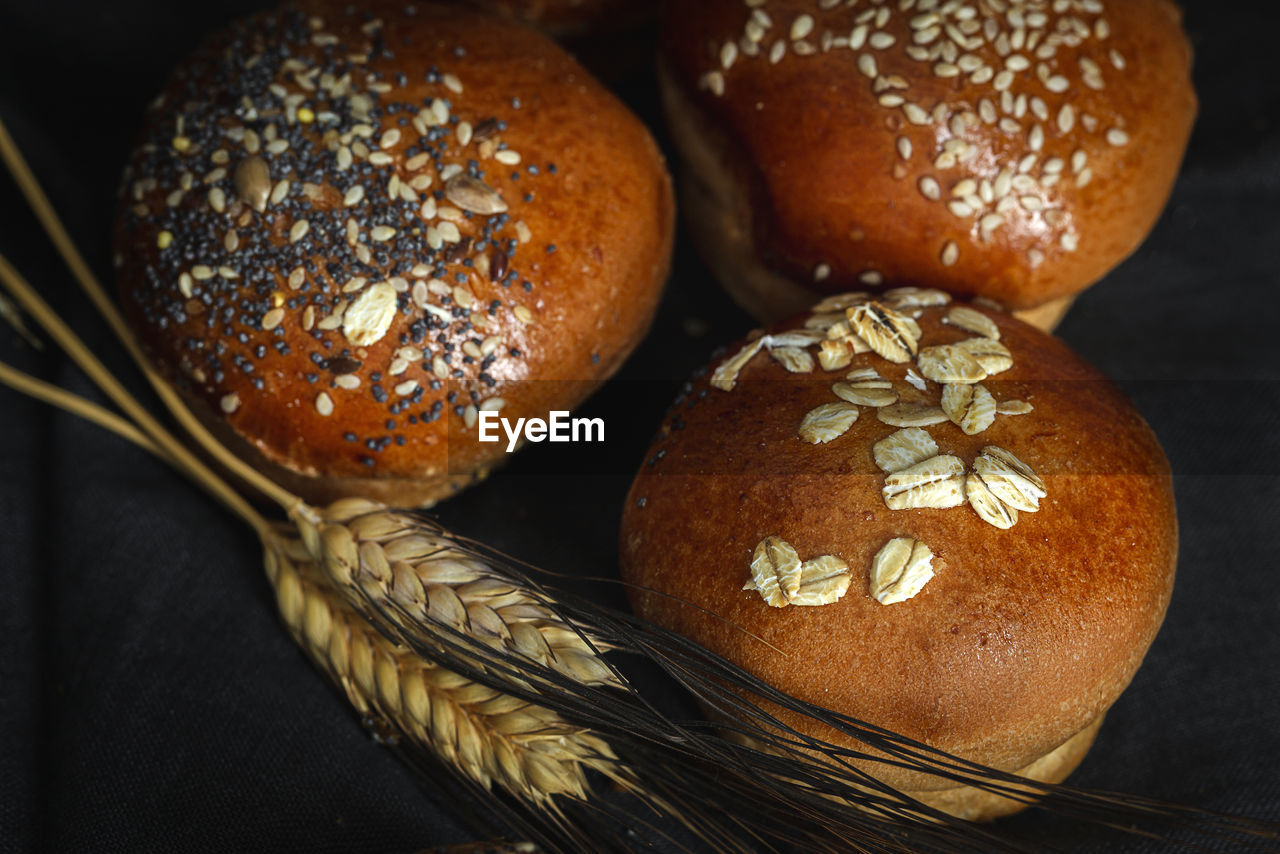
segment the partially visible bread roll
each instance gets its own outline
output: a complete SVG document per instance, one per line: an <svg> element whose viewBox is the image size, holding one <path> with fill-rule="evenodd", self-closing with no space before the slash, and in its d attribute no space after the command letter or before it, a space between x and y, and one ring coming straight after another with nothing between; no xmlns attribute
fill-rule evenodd
<svg viewBox="0 0 1280 854"><path fill-rule="evenodd" d="M116 236L118 279L123 306L148 352L229 445L307 499L319 502L354 493L401 505L431 503L474 481L506 453L505 442L477 443L475 421L487 409L515 419L573 407L620 366L649 325L669 265L674 203L662 157L646 129L557 45L529 28L452 4L311 0L235 22L179 67L150 112L127 172Z"/></svg>
<svg viewBox="0 0 1280 854"><path fill-rule="evenodd" d="M1062 342L1006 315L950 301L941 292L904 289L880 297L839 298L734 346L694 381L667 417L628 496L621 532L622 577L638 590L632 601L641 615L693 639L792 695L987 765L1057 782L1084 756L1102 716L1128 684L1159 628L1172 590L1177 550L1176 519L1168 463L1148 426L1115 387ZM1018 809L1019 804L889 765L866 762L865 770L908 793L967 818L989 818ZM811 735L844 744L839 734L784 712L783 721Z"/></svg>
<svg viewBox="0 0 1280 854"><path fill-rule="evenodd" d="M1055 319L1073 295L1092 284L1134 250L1152 228L1171 190L1197 108L1189 74L1191 55L1176 6L1166 0L1073 0L1061 2L884 3L801 0L708 0L696 4L669 2L662 8L663 92L672 135L686 163L681 198L704 256L723 285L753 314L771 320L801 310L822 294L857 289L926 284L1019 311L1037 309L1042 326Z"/></svg>

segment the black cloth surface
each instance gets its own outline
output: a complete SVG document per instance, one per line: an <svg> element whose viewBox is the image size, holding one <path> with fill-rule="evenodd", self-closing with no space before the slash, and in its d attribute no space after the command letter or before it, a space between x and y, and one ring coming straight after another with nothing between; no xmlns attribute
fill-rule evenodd
<svg viewBox="0 0 1280 854"><path fill-rule="evenodd" d="M475 836L393 753L375 743L341 697L296 649L279 622L252 533L154 458L95 427L0 388L0 851L411 851ZM1135 255L1079 300L1058 334L1124 385L1163 442L1175 470L1181 532L1180 576L1166 623L1132 685L1112 710L1094 749L1070 782L1280 820L1280 363L1275 345L1280 323L1280 68L1273 57L1277 19L1234 5L1197 0L1187 10L1202 110L1177 189L1154 233ZM143 108L171 67L206 32L247 5L130 2L4 5L0 13L0 110L92 265L105 274L116 181ZM752 326L710 280L681 233L674 270L653 332L617 379L585 408L610 425L609 443L585 459L545 445L528 449L491 480L438 508L445 524L542 566L585 575L615 572L617 522L624 493L663 409L686 374ZM49 298L132 389L142 385L72 282L8 180L0 177L0 248ZM1074 852L1165 851L1167 845L1066 822L1033 811L1001 824L1008 832ZM0 325L0 358L97 399L88 381L56 351L35 352ZM615 81L625 97L661 136L653 80L644 66ZM641 687L659 696L675 689L654 679Z"/></svg>

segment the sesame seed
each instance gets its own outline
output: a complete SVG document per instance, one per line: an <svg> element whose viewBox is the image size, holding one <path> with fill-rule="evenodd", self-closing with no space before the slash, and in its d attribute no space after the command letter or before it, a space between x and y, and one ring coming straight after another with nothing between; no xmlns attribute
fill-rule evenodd
<svg viewBox="0 0 1280 854"><path fill-rule="evenodd" d="M396 385L393 389L396 395L403 397L410 395L419 388L419 384L417 380L410 379Z"/></svg>
<svg viewBox="0 0 1280 854"><path fill-rule="evenodd" d="M180 152L187 152L191 147L191 142L189 138L180 135L174 137L172 141L172 145L174 149Z"/></svg>
<svg viewBox="0 0 1280 854"><path fill-rule="evenodd" d="M1106 134L1106 139L1109 144L1113 146L1120 147L1128 144L1130 137L1124 130L1117 128L1110 128Z"/></svg>
<svg viewBox="0 0 1280 854"><path fill-rule="evenodd" d="M333 379L333 384L338 387L347 390L354 390L360 387L361 383L360 377L351 373L337 375Z"/></svg>
<svg viewBox="0 0 1280 854"><path fill-rule="evenodd" d="M875 59L871 54L859 54L857 61L857 67L866 77L874 79L877 75L877 65Z"/></svg>
<svg viewBox="0 0 1280 854"><path fill-rule="evenodd" d="M494 154L494 159L505 165L516 165L521 162L521 158L520 154L512 150L501 150Z"/></svg>
<svg viewBox="0 0 1280 854"><path fill-rule="evenodd" d="M191 270L191 276L199 281L205 281L214 277L214 272L212 268L206 265L194 265Z"/></svg>
<svg viewBox="0 0 1280 854"><path fill-rule="evenodd" d="M295 243L304 238L309 231L309 222L305 219L296 221L292 226L289 233L289 243Z"/></svg>
<svg viewBox="0 0 1280 854"><path fill-rule="evenodd" d="M866 270L859 274L858 279L861 283L871 285L879 285L883 283L883 276L879 271L873 270Z"/></svg>
<svg viewBox="0 0 1280 854"><path fill-rule="evenodd" d="M516 305L513 309L514 316L523 324L532 324L534 319L531 311L526 307L522 305Z"/></svg>
<svg viewBox="0 0 1280 854"><path fill-rule="evenodd" d="M984 84L992 80L995 74L994 70L991 66L983 65L975 70L970 76L970 81L975 84L979 85Z"/></svg>
<svg viewBox="0 0 1280 854"><path fill-rule="evenodd" d="M814 27L814 19L809 14L802 14L793 21L788 35L793 42L807 37L812 31Z"/></svg>
<svg viewBox="0 0 1280 854"><path fill-rule="evenodd" d="M358 204L363 200L365 193L363 185L359 184L355 184L345 193L343 201L344 206L349 207Z"/></svg>
<svg viewBox="0 0 1280 854"><path fill-rule="evenodd" d="M720 63L723 69L727 70L730 69L736 60L739 52L736 43L729 41L722 45L719 56Z"/></svg>
<svg viewBox="0 0 1280 854"><path fill-rule="evenodd" d="M907 102L902 105L902 111L907 120L913 124L920 125L928 124L930 120L929 115L925 110L918 105L912 102Z"/></svg>
<svg viewBox="0 0 1280 854"><path fill-rule="evenodd" d="M948 267L952 266L957 262L959 255L959 246L953 241L948 241L944 246L940 255L940 260L943 265Z"/></svg>
<svg viewBox="0 0 1280 854"><path fill-rule="evenodd" d="M304 124L309 124L315 120L315 114L311 109L304 107L298 109L296 114L298 121Z"/></svg>
<svg viewBox="0 0 1280 854"><path fill-rule="evenodd" d="M284 319L284 309L272 309L262 316L262 328L268 332L280 325Z"/></svg>
<svg viewBox="0 0 1280 854"><path fill-rule="evenodd" d="M1069 86L1069 82L1064 76L1058 75L1052 75L1044 81L1045 87L1050 91L1056 93L1064 92Z"/></svg>
<svg viewBox="0 0 1280 854"><path fill-rule="evenodd" d="M381 166L393 164L394 160L391 155L381 151L377 151L368 154L367 161L372 165Z"/></svg>
<svg viewBox="0 0 1280 854"><path fill-rule="evenodd" d="M905 102L905 98L895 92L890 92L879 95L878 102L881 106L892 108L902 106Z"/></svg>
<svg viewBox="0 0 1280 854"><path fill-rule="evenodd" d="M941 189L937 181L933 178L929 176L923 176L918 183L920 191L927 199L933 200L937 200L941 198Z"/></svg>
<svg viewBox="0 0 1280 854"><path fill-rule="evenodd" d="M980 230L985 233L989 233L999 227L1004 223L1004 217L998 213L988 213L981 217L979 224Z"/></svg>
<svg viewBox="0 0 1280 854"><path fill-rule="evenodd" d="M220 407L223 412L227 414L231 414L238 410L241 403L238 394L232 392L223 396L220 400Z"/></svg>
<svg viewBox="0 0 1280 854"><path fill-rule="evenodd" d="M700 78L699 85L702 89L708 90L717 96L723 96L725 89L724 75L719 71L709 71Z"/></svg>
<svg viewBox="0 0 1280 854"><path fill-rule="evenodd" d="M904 136L899 136L896 141L897 149L900 156L904 161L910 159L912 154L912 144L910 139Z"/></svg>
<svg viewBox="0 0 1280 854"><path fill-rule="evenodd" d="M1042 126L1037 123L1032 128L1028 135L1028 145L1032 151L1039 151L1043 148L1044 136Z"/></svg>
<svg viewBox="0 0 1280 854"><path fill-rule="evenodd" d="M1078 244L1078 235L1072 232L1067 232L1062 235L1060 239L1060 244L1063 249L1070 252L1076 251Z"/></svg>
<svg viewBox="0 0 1280 854"><path fill-rule="evenodd" d="M385 149L395 146L401 140L401 133L399 129L395 128L391 128L383 133L379 141L379 147Z"/></svg>
<svg viewBox="0 0 1280 854"><path fill-rule="evenodd" d="M1072 153L1071 160L1071 171L1078 174L1085 166L1087 159L1086 152L1082 149L1077 149Z"/></svg>
<svg viewBox="0 0 1280 854"><path fill-rule="evenodd" d="M769 56L769 60L771 64L777 64L783 59L786 53L786 42L782 40L776 40L770 49Z"/></svg>
<svg viewBox="0 0 1280 854"><path fill-rule="evenodd" d="M878 50L882 50L886 49L894 44L896 40L894 36L888 33L882 32L874 32L868 39L868 45L872 48Z"/></svg>
<svg viewBox="0 0 1280 854"><path fill-rule="evenodd" d="M831 268L829 264L825 263L820 263L813 269L813 281L818 282L823 281L829 277L831 272Z"/></svg>
<svg viewBox="0 0 1280 854"><path fill-rule="evenodd" d="M170 231L162 230L157 237L157 247L162 250L166 249L173 243L173 235Z"/></svg>
<svg viewBox="0 0 1280 854"><path fill-rule="evenodd" d="M947 203L947 208L954 216L963 218L972 215L973 212L970 206L963 201L957 200L952 200Z"/></svg>
<svg viewBox="0 0 1280 854"><path fill-rule="evenodd" d="M268 201L270 205L279 205L287 196L291 188L291 182L288 180L280 180L273 188L269 197Z"/></svg>
<svg viewBox="0 0 1280 854"><path fill-rule="evenodd" d="M395 228L388 226L376 226L370 232L370 237L374 240L380 242L384 242L394 237L397 232Z"/></svg>
<svg viewBox="0 0 1280 854"><path fill-rule="evenodd" d="M1021 207L1030 212L1037 212L1043 209L1043 201L1039 196L1029 195L1024 195L1017 198Z"/></svg>
<svg viewBox="0 0 1280 854"><path fill-rule="evenodd" d="M1075 185L1078 188L1082 188L1090 182L1092 175L1092 171L1090 167L1086 167L1077 174Z"/></svg>

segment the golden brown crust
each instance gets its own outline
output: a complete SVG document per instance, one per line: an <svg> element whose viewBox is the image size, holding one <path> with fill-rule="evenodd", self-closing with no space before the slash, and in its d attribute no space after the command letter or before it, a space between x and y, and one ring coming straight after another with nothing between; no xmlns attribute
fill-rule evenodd
<svg viewBox="0 0 1280 854"><path fill-rule="evenodd" d="M1023 400L1035 407L1028 415L999 415L982 433L967 435L951 422L926 427L942 454L953 454L972 473L979 452L992 445L1010 450L1042 477L1047 495L1005 531L988 524L967 504L947 509L889 510L881 491L887 476L876 466L872 445L896 431L866 405L847 432L822 445L797 437L803 415L836 399L831 386L855 368L876 367L903 402L937 404L942 391L933 381L922 392L904 380L908 367L865 352L837 372L789 373L763 350L747 363L730 392L699 378L669 416L632 488L623 519L621 554L624 578L677 598L637 595L638 612L712 648L789 693L999 768L1019 769L1055 748L1102 713L1129 682L1161 622L1172 584L1176 552L1176 525L1168 464L1148 427L1113 385L1059 341L1005 315L984 310L998 328L1014 365L982 381L997 401ZM743 589L756 545L772 535L793 545L802 561L831 554L849 563L851 586L838 602L816 607L769 607L758 592ZM891 538L914 537L933 549L935 577L908 601L882 606L868 592L872 559ZM920 347L959 342L973 334L941 322L954 306L924 309ZM939 787L938 780L879 768L889 782L915 791Z"/></svg>
<svg viewBox="0 0 1280 854"><path fill-rule="evenodd" d="M817 294L870 284L925 284L1023 309L1081 291L1126 257L1149 232L1171 189L1197 107L1189 79L1190 51L1177 8L1165 0L1118 0L1053 14L1038 28L1023 23L1021 51L1007 44L1020 28L1009 25L1015 11L988 15L985 2L972 22L928 23L926 13L860 5L820 13L812 0L770 0L759 8L771 25L761 33L756 56L746 54L752 10L735 0L713 0L698 4L671 4L662 13L665 54L678 94L667 94L669 113L682 155L727 173L727 180L740 184L745 213L757 263ZM1087 34L1048 53L1053 32L1078 26ZM702 114L699 132L680 132L694 112ZM994 38L984 36L985 18L990 18ZM862 26L859 50L848 47ZM975 41L961 48L952 36ZM1001 77L1010 60L1018 70Z"/></svg>
<svg viewBox="0 0 1280 854"><path fill-rule="evenodd" d="M471 422L486 405L514 418L572 408L621 364L648 327L669 262L674 202L661 156L644 127L562 50L530 29L453 6L374 3L354 12L337 0L316 1L239 21L181 66L150 113L129 171L117 234L119 281L125 310L155 360L270 464L295 474L305 494L369 482L371 493L441 497L504 454L505 443L478 444ZM385 297L390 323L377 323L375 307Z"/></svg>

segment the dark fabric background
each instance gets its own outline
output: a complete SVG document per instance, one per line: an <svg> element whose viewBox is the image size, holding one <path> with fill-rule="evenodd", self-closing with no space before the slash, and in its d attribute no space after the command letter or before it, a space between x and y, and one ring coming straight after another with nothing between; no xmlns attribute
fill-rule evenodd
<svg viewBox="0 0 1280 854"><path fill-rule="evenodd" d="M102 431L0 389L0 849L75 851L405 851L473 838L392 753L378 746L282 631L251 534L161 464ZM1277 22L1242 6L1198 0L1187 9L1202 111L1182 177L1161 223L1137 254L1081 299L1059 334L1127 387L1165 445L1175 470L1182 534L1179 582L1164 630L1072 782L1280 820L1280 361L1276 335L1280 327L1280 80L1274 43ZM248 5L129 2L7 5L0 9L0 108L93 266L106 272L115 182L140 113L170 66L206 31ZM751 323L716 289L683 239L656 328L619 379L588 406L610 424L610 444L587 463L543 445L527 451L489 482L439 508L445 523L544 566L574 573L613 573L616 524L627 483L677 382L715 347L739 337ZM133 388L139 382L76 291L6 178L0 180L0 250L29 275ZM1076 852L1165 850L1165 843L1133 839L1031 813L1003 824L1007 831ZM57 352L34 353L0 326L0 357L84 393L88 384ZM652 81L643 67L614 81L643 117L659 127ZM654 697L673 692L668 684L650 681Z"/></svg>

